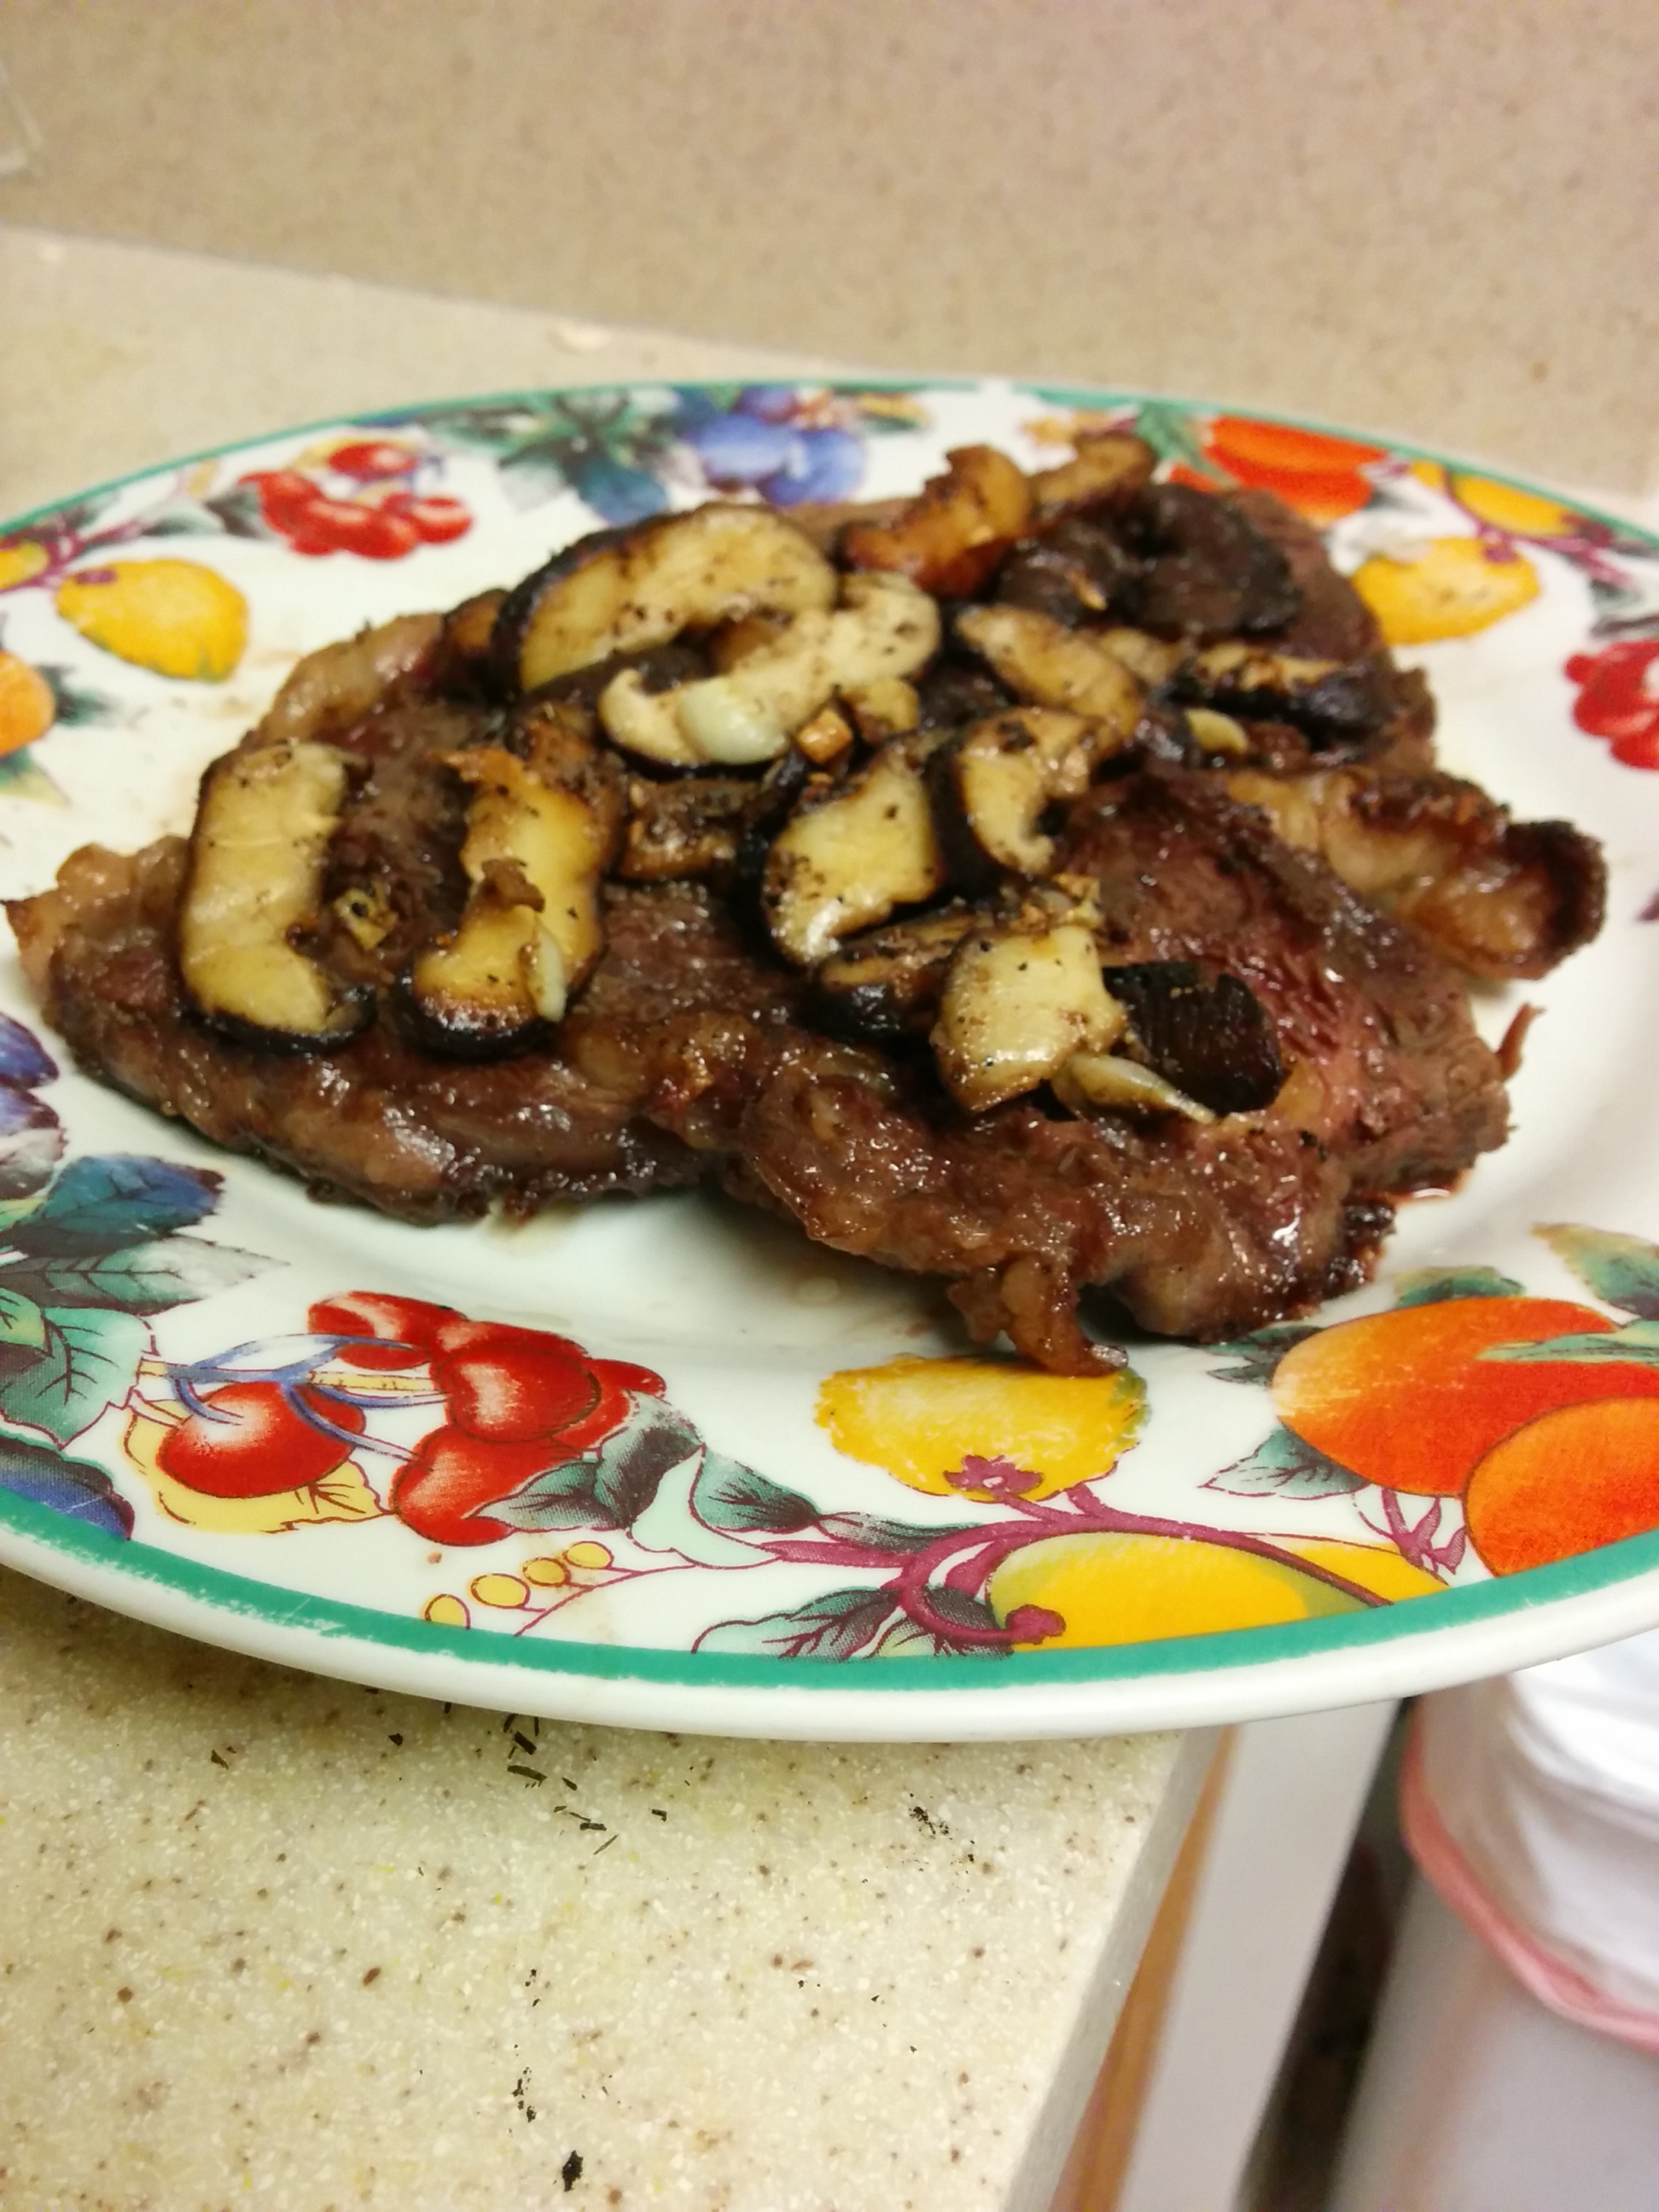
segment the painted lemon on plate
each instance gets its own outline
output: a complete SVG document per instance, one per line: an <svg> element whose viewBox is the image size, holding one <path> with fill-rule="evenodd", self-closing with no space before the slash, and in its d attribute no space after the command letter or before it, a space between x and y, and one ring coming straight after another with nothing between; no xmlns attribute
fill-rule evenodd
<svg viewBox="0 0 1659 2212"><path fill-rule="evenodd" d="M57 702L52 686L38 670L13 654L0 650L0 757L15 751L45 735L57 717Z"/></svg>
<svg viewBox="0 0 1659 2212"><path fill-rule="evenodd" d="M0 544L0 591L9 590L29 582L48 567L48 557L46 549L37 539L23 538Z"/></svg>
<svg viewBox="0 0 1659 2212"><path fill-rule="evenodd" d="M58 587L57 611L93 644L125 660L163 676L205 682L222 682L234 671L246 646L248 608L240 590L218 573L196 562L170 559L116 562L73 573Z"/></svg>
<svg viewBox="0 0 1659 2212"><path fill-rule="evenodd" d="M991 1577L986 1595L998 1621L1005 1624L1025 1608L1058 1626L1030 1638L1026 1648L1050 1649L1110 1645L1239 1629L1271 1626L1359 1612L1370 1598L1389 1601L1429 1594L1443 1587L1432 1575L1407 1563L1395 1549L1334 1540L1275 1539L1281 1549L1352 1586L1347 1589L1288 1561L1203 1539L1084 1531L1046 1539L1013 1553Z"/></svg>
<svg viewBox="0 0 1659 2212"><path fill-rule="evenodd" d="M914 1490L994 1503L1016 1498L1037 1501L1106 1474L1135 1439L1146 1409L1146 1385L1127 1368L1106 1376L1078 1377L1053 1375L1010 1361L904 1357L875 1367L843 1370L830 1376L820 1389L817 1417L842 1453L884 1468Z"/></svg>
<svg viewBox="0 0 1659 2212"><path fill-rule="evenodd" d="M1469 537L1447 537L1434 539L1419 558L1405 562L1379 554L1364 562L1352 578L1353 585L1374 614L1389 645L1412 645L1470 636L1509 617L1538 597L1540 586L1535 568L1522 554Z"/></svg>

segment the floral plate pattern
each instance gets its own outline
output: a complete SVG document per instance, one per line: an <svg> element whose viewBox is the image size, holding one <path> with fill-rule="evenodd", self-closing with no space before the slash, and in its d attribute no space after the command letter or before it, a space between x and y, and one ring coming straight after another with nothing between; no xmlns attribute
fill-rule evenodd
<svg viewBox="0 0 1659 2212"><path fill-rule="evenodd" d="M1317 522L1403 658L1425 668L1442 705L1442 756L1528 815L1568 815L1607 842L1613 890L1604 937L1542 987L1510 1144L1453 1194L1406 1207L1376 1285L1315 1316L1212 1348L1135 1340L1123 1373L1079 1381L963 1352L934 1295L701 1194L551 1212L529 1225L420 1230L331 1207L59 1069L13 961L0 987L0 1559L125 1611L297 1665L522 1711L778 1736L1007 1737L1212 1722L1390 1695L1528 1662L1659 1622L1659 1148L1651 1136L1659 830L1659 544L1544 493L1447 460L1286 422L1134 395L944 384L583 388L434 405L283 434L102 488L0 529L0 873L8 896L40 890L79 843L132 844L187 821L199 770L258 715L295 655L361 625L514 578L574 536L719 494L791 504L914 489L952 445L983 438L1036 465L1104 422L1134 424L1183 482L1267 485ZM1522 994L1489 992L1476 1015L1496 1038Z"/></svg>

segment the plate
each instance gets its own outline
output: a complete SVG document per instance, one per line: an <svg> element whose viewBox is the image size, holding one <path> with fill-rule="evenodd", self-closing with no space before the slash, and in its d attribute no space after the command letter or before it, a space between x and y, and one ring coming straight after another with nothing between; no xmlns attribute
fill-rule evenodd
<svg viewBox="0 0 1659 2212"><path fill-rule="evenodd" d="M1516 1134L1453 1194L1410 1204L1366 1291L1228 1348L1135 1341L1125 1376L1079 1382L963 1353L933 1288L831 1254L714 1197L681 1194L425 1231L333 1206L61 1069L12 961L0 985L0 1559L88 1598L182 1632L321 1672L530 1714L786 1738L1006 1739L1204 1723L1394 1696L1540 1661L1659 1623L1659 1149L1651 1112L1659 1046L1659 544L1551 495L1440 457L1297 424L1123 392L937 383L552 389L422 407L280 434L106 485L0 531L0 877L9 895L38 890L82 842L130 847L188 821L199 770L252 723L297 654L362 625L514 579L586 529L747 489L784 504L914 489L955 444L988 440L1033 465L1063 459L1086 427L1133 422L1183 480L1267 485L1312 518L1441 702L1443 757L1529 817L1567 816L1607 842L1613 895L1601 939L1525 997L1542 1009L1512 1093ZM438 1342L437 1306L500 1325L458 1355ZM1495 1041L1522 994L1490 992L1477 1017ZM520 1409L509 1441L477 1409L492 1390Z"/></svg>

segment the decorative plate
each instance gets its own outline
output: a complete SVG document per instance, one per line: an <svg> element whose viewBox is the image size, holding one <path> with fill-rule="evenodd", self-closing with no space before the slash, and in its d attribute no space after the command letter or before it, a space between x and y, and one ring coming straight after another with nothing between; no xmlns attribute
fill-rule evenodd
<svg viewBox="0 0 1659 2212"><path fill-rule="evenodd" d="M1321 1314L1220 1348L1137 1340L1121 1376L1069 1381L963 1352L931 1287L841 1258L714 1197L673 1195L546 1214L527 1227L410 1228L308 1197L60 1067L12 960L0 986L0 1559L105 1604L187 1633L320 1671L529 1713L777 1737L1008 1738L1202 1723L1392 1696L1539 1661L1659 1623L1659 543L1542 492L1419 453L1194 404L1004 384L545 390L404 410L266 439L101 488L0 530L0 882L33 892L86 841L129 847L188 820L198 771L257 717L295 655L363 624L514 579L586 529L747 489L783 504L914 489L955 443L988 440L1033 465L1064 457L1082 425L1133 422L1186 481L1267 485L1316 520L1406 659L1425 668L1441 703L1443 757L1528 816L1566 815L1607 842L1613 890L1604 936L1528 997L1544 1011L1512 1091L1516 1134L1452 1195L1407 1206L1375 1285ZM441 1308L500 1325L447 1350ZM1495 1039L1523 994L1491 992L1478 1013Z"/></svg>

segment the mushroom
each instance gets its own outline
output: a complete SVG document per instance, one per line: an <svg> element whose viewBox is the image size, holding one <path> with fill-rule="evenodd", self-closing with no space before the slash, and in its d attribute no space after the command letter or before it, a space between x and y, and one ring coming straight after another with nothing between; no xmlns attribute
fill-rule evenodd
<svg viewBox="0 0 1659 2212"><path fill-rule="evenodd" d="M1134 520L1145 560L1140 574L1121 594L1126 612L1144 628L1188 636L1217 636L1277 629L1295 619L1301 596L1285 553L1230 498L1184 484L1166 483L1150 487L1135 503Z"/></svg>
<svg viewBox="0 0 1659 2212"><path fill-rule="evenodd" d="M599 714L609 736L623 749L670 766L748 765L775 757L836 693L915 674L933 655L939 641L939 615L933 600L902 576L872 574L843 579L841 605L832 613L814 608L799 615L772 641L749 653L726 673L652 693L635 670L616 675L599 696Z"/></svg>
<svg viewBox="0 0 1659 2212"><path fill-rule="evenodd" d="M1209 978L1195 963L1175 960L1124 964L1106 969L1104 984L1128 1013L1137 1056L1188 1103L1173 1109L1186 1112L1192 1102L1218 1115L1257 1110L1271 1103L1283 1083L1285 1073L1273 1024L1255 994L1242 980L1226 970Z"/></svg>
<svg viewBox="0 0 1659 2212"><path fill-rule="evenodd" d="M843 935L885 920L898 906L921 902L943 889L946 878L924 775L927 740L895 739L862 770L817 801L809 794L771 842L762 879L760 907L774 940L785 957L799 966L811 967L834 951Z"/></svg>
<svg viewBox="0 0 1659 2212"><path fill-rule="evenodd" d="M997 576L995 597L1000 603L1022 606L1051 616L1068 628L1105 612L1113 598L1138 571L1139 564L1112 532L1085 516L1062 517L1016 547Z"/></svg>
<svg viewBox="0 0 1659 2212"><path fill-rule="evenodd" d="M1121 746L1133 739L1144 701L1144 687L1122 660L1094 634L1073 631L1046 614L1018 606L994 605L968 608L957 617L957 634L988 662L996 675L1024 699L1039 706L1067 709L1098 720Z"/></svg>
<svg viewBox="0 0 1659 2212"><path fill-rule="evenodd" d="M1033 473L1029 482L1041 521L1102 504L1121 505L1150 483L1158 462L1152 447L1132 432L1102 430L1080 434L1073 459Z"/></svg>
<svg viewBox="0 0 1659 2212"><path fill-rule="evenodd" d="M618 824L601 783L580 775L580 759L564 763L564 781L550 781L505 746L495 744L452 755L447 763L472 789L460 864L471 889L457 931L416 957L408 989L423 1040L441 1048L469 1054L507 1049L526 1042L539 1023L556 1023L599 958L605 942L599 902L600 875L614 848Z"/></svg>
<svg viewBox="0 0 1659 2212"><path fill-rule="evenodd" d="M969 1112L981 1111L1036 1088L1081 1053L1103 1054L1127 1030L1127 1015L1105 988L1093 931L1079 920L1045 926L1045 917L977 927L963 938L947 969L931 1040L939 1072L956 1098Z"/></svg>
<svg viewBox="0 0 1659 2212"><path fill-rule="evenodd" d="M1077 1053L1051 1079L1051 1087L1061 1104L1081 1116L1097 1108L1138 1115L1173 1111L1202 1126L1214 1121L1216 1115L1151 1068L1118 1054Z"/></svg>
<svg viewBox="0 0 1659 2212"><path fill-rule="evenodd" d="M711 503L681 514L653 520L623 530L595 532L560 553L509 593L496 620L493 652L504 690L526 691L597 662L667 643L686 629L709 629L752 615L794 616L833 606L837 581L834 567L801 531L769 507Z"/></svg>
<svg viewBox="0 0 1659 2212"><path fill-rule="evenodd" d="M629 816L616 874L625 880L644 882L725 875L735 866L742 835L757 794L753 781L738 778L690 777L663 784L635 778L629 784Z"/></svg>
<svg viewBox="0 0 1659 2212"><path fill-rule="evenodd" d="M1053 803L1078 797L1086 789L1096 759L1120 749L1115 734L1086 716L1052 708L1025 708L981 721L939 750L930 763L929 776L941 840L953 878L971 890L992 884L1001 870L1036 878L1046 876L1054 862L1055 842L1041 828L1042 815Z"/></svg>
<svg viewBox="0 0 1659 2212"><path fill-rule="evenodd" d="M1349 663L1284 654L1232 641L1205 647L1182 665L1176 680L1176 696L1247 718L1282 720L1310 729L1316 741L1367 737L1380 730L1396 709L1388 670L1374 662Z"/></svg>
<svg viewBox="0 0 1659 2212"><path fill-rule="evenodd" d="M204 1018L265 1044L305 1049L338 1044L360 1030L373 1013L370 996L339 988L321 965L292 942L318 920L329 847L348 793L347 767L340 752L319 742L287 740L248 745L216 762L204 778L177 923L179 969L188 996Z"/></svg>
<svg viewBox="0 0 1659 2212"><path fill-rule="evenodd" d="M848 940L817 968L813 981L824 1017L837 1027L878 1038L925 1033L933 1024L945 969L957 945L980 917L958 902L942 910L875 929Z"/></svg>
<svg viewBox="0 0 1659 2212"><path fill-rule="evenodd" d="M857 569L897 572L930 592L957 598L970 596L989 577L1010 545L1025 530L1033 511L1030 485L1013 461L995 448L978 444L947 453L948 472L935 477L890 520L853 522L841 533L840 557Z"/></svg>

